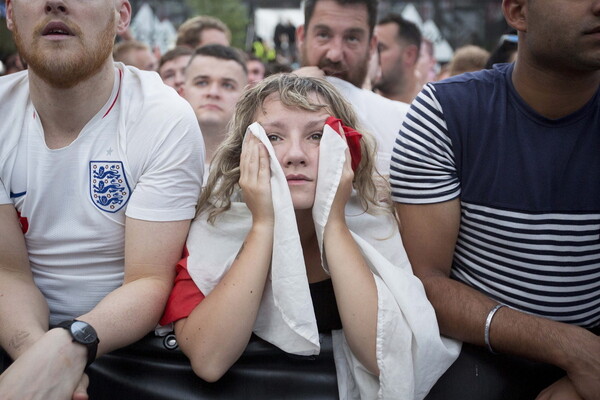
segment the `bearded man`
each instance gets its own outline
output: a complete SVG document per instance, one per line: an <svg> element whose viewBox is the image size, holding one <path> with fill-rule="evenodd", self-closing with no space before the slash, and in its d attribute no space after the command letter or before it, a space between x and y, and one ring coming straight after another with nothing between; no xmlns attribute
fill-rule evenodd
<svg viewBox="0 0 600 400"><path fill-rule="evenodd" d="M363 128L375 136L378 143L377 168L381 174L387 175L395 139L408 109L408 104L389 100L370 91L361 89L367 75L369 61L377 47L377 39L374 34L378 4L378 0L304 0L305 23L297 28L296 36L301 54L302 67L295 72L300 75L319 77L327 76L329 80L353 106Z"/></svg>
<svg viewBox="0 0 600 400"><path fill-rule="evenodd" d="M156 74L138 71L112 61L112 50L115 36L128 28L132 8L127 0L91 0L86 2L63 0L6 0L7 26L13 33L18 50L30 69L0 79L0 119L4 122L0 128L0 323L0 344L5 354L0 356L0 372L13 359L12 365L0 376L0 398L85 399L88 379L84 371L98 356L137 341L154 328L161 315L173 281L175 265L180 255L201 187L204 146L195 116L188 104L173 91L164 86Z"/></svg>

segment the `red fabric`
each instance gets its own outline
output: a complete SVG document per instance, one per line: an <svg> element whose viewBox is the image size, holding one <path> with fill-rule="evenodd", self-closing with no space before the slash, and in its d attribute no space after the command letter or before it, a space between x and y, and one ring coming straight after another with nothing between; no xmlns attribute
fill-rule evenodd
<svg viewBox="0 0 600 400"><path fill-rule="evenodd" d="M20 212L17 211L17 216L19 219L20 224L22 229L22 233L25 234L28 232L29 224L27 218L28 217L22 217L20 213Z"/></svg>
<svg viewBox="0 0 600 400"><path fill-rule="evenodd" d="M177 320L188 317L194 309L205 297L193 281L187 269L187 261L189 254L187 248L184 248L183 257L176 266L176 276L174 285L166 305L164 313L160 321L160 325L166 325Z"/></svg>
<svg viewBox="0 0 600 400"><path fill-rule="evenodd" d="M340 132L340 126L343 131L346 138L350 153L351 157L351 166L354 172L358 167L361 160L361 154L360 139L362 138L362 134L351 128L344 125L340 119L331 116L326 120L326 124L327 124L339 134Z"/></svg>

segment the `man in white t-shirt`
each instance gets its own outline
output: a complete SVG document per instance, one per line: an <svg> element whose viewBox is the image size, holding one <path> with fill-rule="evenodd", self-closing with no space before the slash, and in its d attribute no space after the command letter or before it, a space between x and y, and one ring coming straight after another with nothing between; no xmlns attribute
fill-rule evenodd
<svg viewBox="0 0 600 400"><path fill-rule="evenodd" d="M217 44L210 44L196 48L185 70L185 78L181 94L192 106L203 134L206 150L205 181L208 174L208 167L216 150L226 137L228 124L233 116L236 104L248 82L246 65L238 50L234 48Z"/></svg>
<svg viewBox="0 0 600 400"><path fill-rule="evenodd" d="M29 70L0 79L0 170L0 346L15 361L0 377L0 398L86 399L87 377L83 371L96 357L139 340L157 325L172 284L174 275L202 183L204 148L195 115L184 100L163 85L157 74L138 71L113 62L111 54L115 35L128 29L132 8L127 0L108 0L85 2L7 0L6 7L7 27L13 32L19 52L28 63Z"/></svg>
<svg viewBox="0 0 600 400"><path fill-rule="evenodd" d="M295 72L300 75L321 77L326 76L353 106L362 127L368 132L374 135L378 142L377 169L381 174L388 175L392 150L398 132L409 108L408 104L387 99L370 91L361 88L367 74L369 61L377 46L377 39L373 33L377 16L377 0L304 0L305 23L297 28L297 40L301 55L302 68Z"/></svg>

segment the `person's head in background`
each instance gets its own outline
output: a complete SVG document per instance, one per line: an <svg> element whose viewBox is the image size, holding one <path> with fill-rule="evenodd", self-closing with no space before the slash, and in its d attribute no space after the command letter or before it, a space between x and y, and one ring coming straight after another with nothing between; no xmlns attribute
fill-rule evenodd
<svg viewBox="0 0 600 400"><path fill-rule="evenodd" d="M177 32L176 46L185 46L192 49L209 44L218 44L229 47L231 39L231 32L227 25L217 18L201 15L186 20L179 28Z"/></svg>
<svg viewBox="0 0 600 400"><path fill-rule="evenodd" d="M23 63L18 53L13 53L6 57L4 61L4 75L7 75L21 71L26 69L26 67Z"/></svg>
<svg viewBox="0 0 600 400"><path fill-rule="evenodd" d="M178 46L164 54L161 58L159 63L158 72L165 84L175 89L181 95L181 90L185 81L185 70L192 56L193 52L190 48L182 46Z"/></svg>
<svg viewBox="0 0 600 400"><path fill-rule="evenodd" d="M265 78L270 76L273 75L281 73L289 73L293 72L293 68L288 64L284 64L276 62L272 62L274 63L270 63L266 64Z"/></svg>
<svg viewBox="0 0 600 400"><path fill-rule="evenodd" d="M378 93L387 98L408 103L412 101L420 89L417 83L416 70L420 52L422 37L420 30L414 23L405 19L400 14L389 14L378 22L375 31L378 38L378 47L380 55L381 74L380 78L375 84L375 88Z"/></svg>
<svg viewBox="0 0 600 400"><path fill-rule="evenodd" d="M518 44L518 36L515 29L509 33L505 34L500 37L499 42L497 46L492 52L485 66L486 69L492 69L494 64L503 63L510 63L515 61L517 56Z"/></svg>
<svg viewBox="0 0 600 400"><path fill-rule="evenodd" d="M225 137L227 126L233 114L236 103L248 81L245 61L240 51L234 48L215 44L198 47L194 52L185 71L185 80L182 91L182 95L191 105L195 113L205 140L206 154L206 161L210 162L215 150Z"/></svg>
<svg viewBox="0 0 600 400"><path fill-rule="evenodd" d="M360 88L363 84L368 71L368 66L372 53L376 50L377 40L373 33L377 16L378 0L305 0L304 5L305 23L297 28L297 40L301 55L301 66L315 66L320 68L326 75L340 78L347 81Z"/></svg>
<svg viewBox="0 0 600 400"><path fill-rule="evenodd" d="M266 72L266 67L263 62L259 58L252 54L247 54L246 64L248 75L248 82L250 85L254 85L264 79Z"/></svg>
<svg viewBox="0 0 600 400"><path fill-rule="evenodd" d="M371 55L368 66L368 71L362 86L363 89L367 90L372 91L376 82L381 78L381 71L380 58L379 51L375 51Z"/></svg>
<svg viewBox="0 0 600 400"><path fill-rule="evenodd" d="M156 71L157 65L157 61L149 46L144 43L134 40L127 40L115 44L113 51L113 56L115 61L128 65L136 67L141 70Z"/></svg>
<svg viewBox="0 0 600 400"><path fill-rule="evenodd" d="M421 43L421 47L416 69L417 73L418 83L421 88L424 85L429 82L435 81L437 76L436 69L437 61L434 54L434 44L429 39L423 38Z"/></svg>
<svg viewBox="0 0 600 400"><path fill-rule="evenodd" d="M491 53L480 47L473 45L468 45L457 49L449 65L449 76L453 76L468 72L478 71L484 69Z"/></svg>

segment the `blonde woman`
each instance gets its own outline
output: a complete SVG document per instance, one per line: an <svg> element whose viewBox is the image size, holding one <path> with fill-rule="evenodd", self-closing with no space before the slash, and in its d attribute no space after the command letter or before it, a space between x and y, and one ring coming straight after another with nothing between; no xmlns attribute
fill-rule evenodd
<svg viewBox="0 0 600 400"><path fill-rule="evenodd" d="M175 333L180 347L189 358L196 374L207 381L217 381L236 363L255 334L288 353L315 358L320 353L323 338L333 334L333 357L319 362L330 362L336 374L339 398L422 398L436 379L453 360L455 349L440 340L434 315L419 281L413 276L401 243L393 212L386 200L389 195L374 168L374 139L365 133L358 134L355 115L333 86L323 80L283 74L268 78L243 94L237 105L229 135L215 155L207 186L200 199L198 213L187 242L189 257L180 263L178 277L162 323L175 322ZM299 368L297 375L301 381L303 368ZM415 333L418 326L427 328Z"/></svg>

